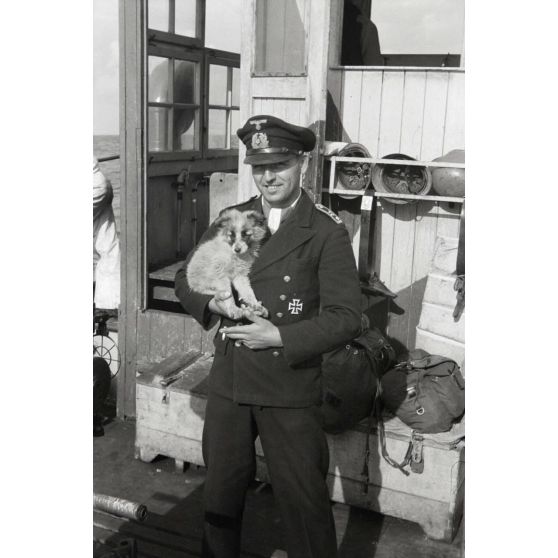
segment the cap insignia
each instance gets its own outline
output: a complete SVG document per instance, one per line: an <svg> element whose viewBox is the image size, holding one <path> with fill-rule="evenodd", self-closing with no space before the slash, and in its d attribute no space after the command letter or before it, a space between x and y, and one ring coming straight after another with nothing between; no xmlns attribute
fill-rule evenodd
<svg viewBox="0 0 558 558"><path fill-rule="evenodd" d="M263 124L267 123L267 119L260 119L258 120L251 120L250 123L251 125L255 125L256 126L256 130L260 130L261 128L261 124Z"/></svg>
<svg viewBox="0 0 558 558"><path fill-rule="evenodd" d="M252 143L251 141L252 148L257 149L269 148L269 143L267 135L265 132L256 132L252 137Z"/></svg>

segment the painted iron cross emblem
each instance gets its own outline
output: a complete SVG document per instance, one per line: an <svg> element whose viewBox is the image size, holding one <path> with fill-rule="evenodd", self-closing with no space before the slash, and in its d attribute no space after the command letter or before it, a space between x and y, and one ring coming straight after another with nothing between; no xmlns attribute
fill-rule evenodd
<svg viewBox="0 0 558 558"><path fill-rule="evenodd" d="M288 308L291 314L293 314L297 315L302 311L303 305L303 301L302 303L300 299L294 299L289 303Z"/></svg>

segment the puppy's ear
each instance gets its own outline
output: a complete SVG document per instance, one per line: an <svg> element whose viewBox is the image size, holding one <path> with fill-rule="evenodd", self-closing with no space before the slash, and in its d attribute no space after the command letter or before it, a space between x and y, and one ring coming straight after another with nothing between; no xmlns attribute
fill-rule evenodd
<svg viewBox="0 0 558 558"><path fill-rule="evenodd" d="M219 230L227 227L230 222L231 218L229 213L225 210L220 213L218 217L213 224L214 227Z"/></svg>
<svg viewBox="0 0 558 558"><path fill-rule="evenodd" d="M249 219L253 221L254 225L260 227L264 227L266 224L266 220L265 216L261 213L255 210L251 210L246 212L246 216L248 220Z"/></svg>

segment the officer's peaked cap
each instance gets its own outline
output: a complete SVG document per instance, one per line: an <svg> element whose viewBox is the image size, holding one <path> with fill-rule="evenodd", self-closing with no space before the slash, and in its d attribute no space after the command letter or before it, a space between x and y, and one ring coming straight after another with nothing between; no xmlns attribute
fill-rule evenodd
<svg viewBox="0 0 558 558"><path fill-rule="evenodd" d="M294 125L270 115L258 115L249 118L242 128L237 130L238 137L245 145L247 149L244 163L253 165L270 164L286 160L294 155L312 151L316 142L316 135L308 128Z"/></svg>

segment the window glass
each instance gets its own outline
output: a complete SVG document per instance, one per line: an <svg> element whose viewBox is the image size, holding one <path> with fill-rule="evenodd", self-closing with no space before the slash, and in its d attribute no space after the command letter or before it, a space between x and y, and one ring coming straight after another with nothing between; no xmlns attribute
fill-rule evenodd
<svg viewBox="0 0 558 558"><path fill-rule="evenodd" d="M167 151L171 149L169 142L169 121L170 109L165 107L148 107L148 151Z"/></svg>
<svg viewBox="0 0 558 558"><path fill-rule="evenodd" d="M215 148L226 148L226 110L214 109L209 109L208 142L208 146L210 149Z"/></svg>
<svg viewBox="0 0 558 558"><path fill-rule="evenodd" d="M151 29L169 32L169 0L148 0L148 19L147 26Z"/></svg>
<svg viewBox="0 0 558 558"><path fill-rule="evenodd" d="M292 74L300 74L305 72L305 39L304 22L305 0L256 0L256 28L255 71Z"/></svg>
<svg viewBox="0 0 558 558"><path fill-rule="evenodd" d="M178 34L194 38L196 37L196 0L175 0L175 33Z"/></svg>
<svg viewBox="0 0 558 558"><path fill-rule="evenodd" d="M148 98L149 102L170 102L169 93L169 59L155 56L148 56L148 69L149 73L148 84Z"/></svg>
<svg viewBox="0 0 558 558"><path fill-rule="evenodd" d="M233 75L232 80L232 106L239 106L240 102L239 98L240 86L240 72L239 68L232 68Z"/></svg>
<svg viewBox="0 0 558 558"><path fill-rule="evenodd" d="M241 0L206 0L205 46L207 47L236 53L240 53L241 31L240 22L242 11L242 4Z"/></svg>
<svg viewBox="0 0 558 558"><path fill-rule="evenodd" d="M408 2L408 0L374 0L372 3L371 18L379 29L382 51L393 54L460 54L462 49L464 29L464 0L422 0L418 2Z"/></svg>
<svg viewBox="0 0 558 558"><path fill-rule="evenodd" d="M227 105L227 80L228 68L225 66L221 66L212 64L210 65L209 86L209 104L214 105Z"/></svg>
<svg viewBox="0 0 558 558"><path fill-rule="evenodd" d="M464 35L464 0L424 0L412 2L405 0L372 0L370 18L364 11L365 0L345 0L344 10L341 64L346 65L428 66L435 67L460 65Z"/></svg>
<svg viewBox="0 0 558 558"><path fill-rule="evenodd" d="M197 63L183 60L175 60L174 85L174 102L179 103L196 103L196 69Z"/></svg>
<svg viewBox="0 0 558 558"><path fill-rule="evenodd" d="M196 131L197 117L197 109L186 109L174 108L174 150L194 150L199 149L199 143Z"/></svg>
<svg viewBox="0 0 558 558"><path fill-rule="evenodd" d="M240 126L239 121L239 110L233 110L230 112L231 116L231 128L230 147L233 149L237 149L239 145L239 139L236 132Z"/></svg>

